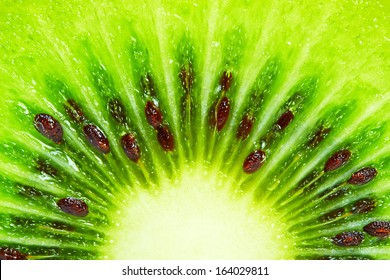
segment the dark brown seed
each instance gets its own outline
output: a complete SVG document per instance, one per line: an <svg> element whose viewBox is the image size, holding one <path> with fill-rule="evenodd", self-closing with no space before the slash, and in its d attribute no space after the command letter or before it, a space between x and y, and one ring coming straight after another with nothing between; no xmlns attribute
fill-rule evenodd
<svg viewBox="0 0 390 280"><path fill-rule="evenodd" d="M183 90L185 91L186 95L191 94L189 93L193 90L192 89L194 78L193 68L191 63L189 63L187 64L182 66L181 70L180 71L179 76Z"/></svg>
<svg viewBox="0 0 390 280"><path fill-rule="evenodd" d="M56 177L58 174L58 170L52 166L47 162L42 160L38 160L36 166L37 170L52 177Z"/></svg>
<svg viewBox="0 0 390 280"><path fill-rule="evenodd" d="M149 101L147 101L145 108L145 112L146 118L148 122L152 127L156 129L161 125L163 118L163 117L162 113L158 107L153 104L153 102Z"/></svg>
<svg viewBox="0 0 390 280"><path fill-rule="evenodd" d="M321 127L315 134L312 139L308 142L308 146L313 147L319 146L317 145L324 140L330 132L330 128L325 128Z"/></svg>
<svg viewBox="0 0 390 280"><path fill-rule="evenodd" d="M375 221L366 225L363 229L364 231L372 236L383 238L388 237L390 234L390 222L388 221Z"/></svg>
<svg viewBox="0 0 390 280"><path fill-rule="evenodd" d="M253 125L253 118L251 115L245 114L238 127L237 133L236 135L237 139L241 139L243 141L247 138L252 129Z"/></svg>
<svg viewBox="0 0 390 280"><path fill-rule="evenodd" d="M62 126L61 125L56 119L51 116L47 114L37 114L34 119L34 125L37 130L44 136L49 139L58 144L62 142L63 132Z"/></svg>
<svg viewBox="0 0 390 280"><path fill-rule="evenodd" d="M325 172L327 172L335 170L347 163L351 156L351 152L348 150L341 150L332 155L328 161L326 163L324 169Z"/></svg>
<svg viewBox="0 0 390 280"><path fill-rule="evenodd" d="M263 164L266 158L266 155L264 151L260 150L257 150L248 155L243 164L243 171L248 174L250 174L256 172Z"/></svg>
<svg viewBox="0 0 390 280"><path fill-rule="evenodd" d="M83 123L86 119L83 112L78 104L73 100L67 100L67 103L69 104L65 104L65 110L69 117L75 122L79 124Z"/></svg>
<svg viewBox="0 0 390 280"><path fill-rule="evenodd" d="M87 216L89 212L88 207L88 205L83 201L82 200L70 197L69 197L58 200L57 203L58 207L64 212L71 215L79 217L83 217Z"/></svg>
<svg viewBox="0 0 390 280"><path fill-rule="evenodd" d="M363 241L364 239L364 235L360 232L355 231L352 231L348 232L344 232L339 234L332 238L334 244L338 246L345 247L356 246L360 245Z"/></svg>
<svg viewBox="0 0 390 280"><path fill-rule="evenodd" d="M151 74L149 73L145 74L147 75L141 77L141 88L142 88L144 93L148 96L152 96L155 97L156 95L156 90L153 78Z"/></svg>
<svg viewBox="0 0 390 280"><path fill-rule="evenodd" d="M140 157L140 150L138 144L134 135L130 134L124 134L126 135L122 136L121 141L122 146L125 153L129 159L137 163Z"/></svg>
<svg viewBox="0 0 390 280"><path fill-rule="evenodd" d="M27 260L27 255L20 252L19 251L12 248L0 248L0 260Z"/></svg>
<svg viewBox="0 0 390 280"><path fill-rule="evenodd" d="M348 181L348 183L355 185L361 185L365 184L369 182L375 178L377 174L377 170L374 168L370 167L366 167L359 170L352 174L351 178Z"/></svg>
<svg viewBox="0 0 390 280"><path fill-rule="evenodd" d="M109 102L109 110L111 115L114 119L116 121L120 124L124 124L126 121L126 113L125 109L123 105L119 99L111 99Z"/></svg>
<svg viewBox="0 0 390 280"><path fill-rule="evenodd" d="M327 222L335 219L341 216L345 213L345 209L343 208L338 208L322 216L320 219L323 222Z"/></svg>
<svg viewBox="0 0 390 280"><path fill-rule="evenodd" d="M278 130L282 130L286 128L290 123L293 120L294 116L292 112L293 111L287 110L289 111L284 112L279 118L276 124L277 124L277 128Z"/></svg>
<svg viewBox="0 0 390 280"><path fill-rule="evenodd" d="M226 123L229 117L230 107L230 103L229 99L225 96L224 96L217 105L217 113L215 117L215 110L211 110L212 117L211 115L212 119L211 123L213 125L211 126L216 127L219 133L222 130Z"/></svg>
<svg viewBox="0 0 390 280"><path fill-rule="evenodd" d="M90 124L85 126L84 126L83 130L85 136L90 144L97 150L105 154L109 153L110 151L110 147L109 142L105 135L104 134L96 125Z"/></svg>
<svg viewBox="0 0 390 280"><path fill-rule="evenodd" d="M374 210L376 206L376 202L374 199L370 198L365 198L355 202L352 206L352 210L351 210L353 214L366 214Z"/></svg>
<svg viewBox="0 0 390 280"><path fill-rule="evenodd" d="M157 128L157 138L160 145L165 151L173 151L175 147L174 142L174 137L167 126L161 125L158 127Z"/></svg>
<svg viewBox="0 0 390 280"><path fill-rule="evenodd" d="M232 72L228 71L225 71L222 76L220 80L220 83L221 91L225 91L225 92L229 90L231 86L233 78Z"/></svg>

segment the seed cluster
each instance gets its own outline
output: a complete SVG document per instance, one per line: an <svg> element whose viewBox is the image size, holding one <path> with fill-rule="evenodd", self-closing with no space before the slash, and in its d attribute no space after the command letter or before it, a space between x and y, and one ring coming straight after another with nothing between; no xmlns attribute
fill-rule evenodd
<svg viewBox="0 0 390 280"><path fill-rule="evenodd" d="M157 90L151 74L148 73L141 78L141 84L143 88L144 93L150 100L147 101L144 109L147 122L154 128L157 133L157 139L160 145L164 151L174 151L175 147L174 137L167 124L163 120L163 115L161 109L151 100L157 100Z"/></svg>
<svg viewBox="0 0 390 280"><path fill-rule="evenodd" d="M104 154L108 154L110 151L110 144L108 139L104 133L99 127L88 120L81 108L74 100L70 99L64 105L65 111L74 123L84 126L82 128L85 137L89 144L98 151Z"/></svg>
<svg viewBox="0 0 390 280"><path fill-rule="evenodd" d="M220 96L211 108L210 111L210 126L215 129L219 132L224 128L228 120L230 112L230 101L226 94L231 87L233 79L233 74L229 71L225 71L222 75L219 86L219 92Z"/></svg>
<svg viewBox="0 0 390 280"><path fill-rule="evenodd" d="M304 104L305 94L297 90L278 112L279 117L274 119L271 127L267 132L254 142L255 148L244 159L242 163L242 171L247 178L258 171L272 154L272 145L299 116L300 111ZM164 151L171 152L175 150L175 139L166 120L169 116L164 118L164 108L159 101L159 92L152 74L148 71L140 75L140 88L145 102L144 112L146 121L156 133L158 143ZM289 194L289 198L281 207L293 201L295 197L302 197L316 190L322 178L348 164L352 157L352 150L344 147L337 150L320 166L300 182ZM64 105L65 111L74 125L80 127L87 142L101 156L110 154L111 150L109 139L99 126L90 121L79 104L74 99L68 99ZM120 144L125 155L134 163L139 163L141 158L142 138L140 147L137 140L137 135L131 127L129 118L126 113L126 109L119 96L108 99L107 109L115 123L120 126L121 131ZM218 95L208 112L209 123L214 137L218 137L229 120L231 109L231 100L228 96L233 86L233 71L225 70L219 80L217 89ZM330 238L330 246L348 247L361 245L368 238L375 237L379 240L390 236L390 222L386 221L374 220L360 229L351 231L344 231ZM319 216L315 217L316 225L326 225L353 216L371 214L378 206L378 199L374 197L365 197L338 208L329 211L329 207L324 209ZM328 188L315 197L319 202L324 204L348 194L349 188L362 186L374 180L378 173L377 169L372 166L366 166L356 171L346 180L339 184ZM192 101L192 93L195 83L195 75L192 63L188 60L180 69L178 75L184 95L182 105L184 119L191 118L193 108ZM64 134L60 122L53 116L43 113L38 113L34 119L34 127L46 138L57 144L62 144L64 140ZM63 213L80 218L86 217L89 213L88 200L74 197L67 197L56 200L56 205ZM240 144L248 138L254 126L257 117L256 110L251 107L245 110L236 131L236 140ZM312 151L330 134L332 128L324 121L304 144L304 149ZM36 163L36 169L40 172L54 178L59 176L59 171L48 162L40 159ZM0 250L0 257L6 259L21 259L27 256L12 248L5 248ZM73 231L71 226L58 223L51 223L50 228L60 230ZM262 97L258 92L254 91L252 98L256 103L261 103ZM31 196L35 193L44 196L38 190L31 188Z"/></svg>
<svg viewBox="0 0 390 280"><path fill-rule="evenodd" d="M332 238L334 244L338 246L346 247L353 246L357 246L361 244L364 240L364 236L362 232L354 231L344 232L337 235ZM386 221L375 221L370 223L363 227L363 231L367 233L372 236L379 238L387 238L390 234L390 222Z"/></svg>
<svg viewBox="0 0 390 280"><path fill-rule="evenodd" d="M264 155L261 159L259 158L254 159L252 155L260 150L259 149L249 154L244 161L244 165L243 169L245 173L250 174L256 172L263 164L266 158L264 149L270 145L289 124L294 120L294 114L291 107L284 112L280 116L275 123L272 130L271 130L259 140L262 149L261 151ZM237 139L241 139L243 141L247 138L253 127L254 119L251 114L245 114L238 127L237 134ZM247 164L253 160L258 161L254 166L257 168L246 168ZM286 104L286 105L293 103L290 99ZM294 99L297 95L296 93L292 98ZM249 172L247 171L252 170Z"/></svg>

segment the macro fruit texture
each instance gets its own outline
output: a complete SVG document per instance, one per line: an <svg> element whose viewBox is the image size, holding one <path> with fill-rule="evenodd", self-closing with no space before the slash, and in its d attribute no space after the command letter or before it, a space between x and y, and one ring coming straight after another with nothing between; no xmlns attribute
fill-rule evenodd
<svg viewBox="0 0 390 280"><path fill-rule="evenodd" d="M390 259L389 80L390 37L387 1L196 1L4 1L0 5L0 259Z"/></svg>

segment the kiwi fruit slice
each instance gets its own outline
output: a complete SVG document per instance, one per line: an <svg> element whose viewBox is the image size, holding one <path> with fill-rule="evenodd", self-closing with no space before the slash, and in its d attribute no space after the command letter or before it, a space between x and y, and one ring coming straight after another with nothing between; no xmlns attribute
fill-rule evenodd
<svg viewBox="0 0 390 280"><path fill-rule="evenodd" d="M0 259L389 259L390 255L389 82L390 43L388 1L245 1L65 1L3 1L0 5L0 93Z"/></svg>

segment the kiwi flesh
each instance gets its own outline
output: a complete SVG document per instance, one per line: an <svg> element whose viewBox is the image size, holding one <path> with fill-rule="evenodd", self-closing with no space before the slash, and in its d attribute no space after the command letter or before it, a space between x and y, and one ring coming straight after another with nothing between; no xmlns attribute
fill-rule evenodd
<svg viewBox="0 0 390 280"><path fill-rule="evenodd" d="M334 2L262 1L103 1L4 1L0 5L0 118L0 259L390 259L389 112L389 20L385 1L340 1Z"/></svg>

